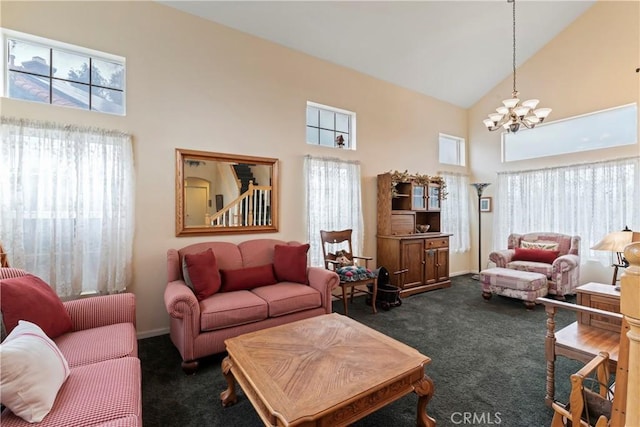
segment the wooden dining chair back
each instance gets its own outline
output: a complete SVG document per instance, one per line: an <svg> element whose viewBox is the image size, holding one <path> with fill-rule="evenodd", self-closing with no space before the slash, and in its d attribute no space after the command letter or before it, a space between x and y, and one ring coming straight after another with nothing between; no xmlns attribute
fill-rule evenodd
<svg viewBox="0 0 640 427"><path fill-rule="evenodd" d="M324 264L325 262L325 268L334 270L341 265L337 260L339 251L343 251L344 255L348 258L350 262L354 261L352 242L352 232L351 228L346 230L336 231L320 231L321 236Z"/></svg>
<svg viewBox="0 0 640 427"><path fill-rule="evenodd" d="M348 229L337 231L320 231L325 268L338 272L343 265L339 257L345 256L349 263L356 263L360 260L364 261L364 268L369 269L368 263L374 258L365 256L358 256L353 254L352 235L352 229ZM349 281L345 280L341 276L340 285L343 294L334 296L343 300L344 312L348 316L347 291L348 287L350 290L350 301L353 302L354 295L361 293L372 295L372 302L373 312L376 313L377 277L369 277L365 279ZM371 284L371 291L369 291L367 285Z"/></svg>
<svg viewBox="0 0 640 427"><path fill-rule="evenodd" d="M10 267L8 260L8 257L1 242L0 243L0 267L6 268Z"/></svg>

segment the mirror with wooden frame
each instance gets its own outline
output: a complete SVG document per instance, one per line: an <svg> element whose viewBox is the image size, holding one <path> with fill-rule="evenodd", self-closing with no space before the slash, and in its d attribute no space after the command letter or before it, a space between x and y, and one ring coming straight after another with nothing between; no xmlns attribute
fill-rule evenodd
<svg viewBox="0 0 640 427"><path fill-rule="evenodd" d="M176 149L176 236L271 232L278 232L278 159L238 155L181 149Z"/></svg>

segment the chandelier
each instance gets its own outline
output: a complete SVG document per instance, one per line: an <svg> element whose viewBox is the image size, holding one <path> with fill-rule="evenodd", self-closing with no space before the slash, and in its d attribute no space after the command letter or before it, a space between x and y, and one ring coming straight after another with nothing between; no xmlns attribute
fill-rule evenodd
<svg viewBox="0 0 640 427"><path fill-rule="evenodd" d="M503 100L503 106L497 108L495 113L488 114L489 118L482 120L488 130L493 131L503 128L509 132L514 133L519 130L521 125L529 129L533 128L537 124L542 123L552 110L549 108L536 108L539 102L539 99L531 99L521 102L518 97L519 93L516 89L516 27L515 0L506 0L513 4L513 87L512 98Z"/></svg>

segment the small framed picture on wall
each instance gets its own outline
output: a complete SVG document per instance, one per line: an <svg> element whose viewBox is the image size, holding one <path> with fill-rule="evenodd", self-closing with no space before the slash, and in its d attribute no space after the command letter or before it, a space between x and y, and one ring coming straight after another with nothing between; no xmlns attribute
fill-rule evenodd
<svg viewBox="0 0 640 427"><path fill-rule="evenodd" d="M492 210L492 198L490 197L481 197L480 200L480 211L483 212L491 212Z"/></svg>

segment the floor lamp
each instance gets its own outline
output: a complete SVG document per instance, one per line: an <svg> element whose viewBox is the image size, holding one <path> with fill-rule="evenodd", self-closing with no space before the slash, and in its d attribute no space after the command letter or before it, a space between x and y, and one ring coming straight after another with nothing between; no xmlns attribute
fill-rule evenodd
<svg viewBox="0 0 640 427"><path fill-rule="evenodd" d="M491 184L489 183L473 183L469 184L476 188L478 199L478 274L472 276L473 279L477 280L481 279L479 274L481 270L481 211L481 197L485 188Z"/></svg>

